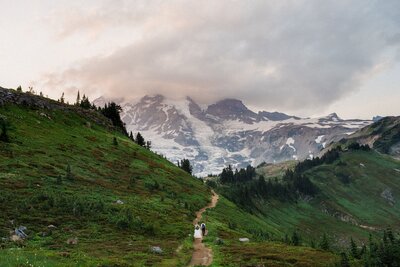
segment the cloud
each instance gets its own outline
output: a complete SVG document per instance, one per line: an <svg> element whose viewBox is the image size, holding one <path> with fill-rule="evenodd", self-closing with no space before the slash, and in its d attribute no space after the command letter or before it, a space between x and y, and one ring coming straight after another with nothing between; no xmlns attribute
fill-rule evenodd
<svg viewBox="0 0 400 267"><path fill-rule="evenodd" d="M138 38L106 56L98 56L83 60L61 73L51 73L46 76L45 87L54 86L73 88L83 88L87 93L111 96L122 96L128 99L156 93L176 97L188 95L201 102L206 103L226 97L239 98L253 106L291 110L320 110L359 89L360 85L378 70L395 60L400 47L400 1L314 1L152 1L118 2L111 7L109 3L93 11L80 10L69 15L63 27L61 38L68 38L72 35L92 33L96 35L114 31L120 27L140 33Z"/></svg>

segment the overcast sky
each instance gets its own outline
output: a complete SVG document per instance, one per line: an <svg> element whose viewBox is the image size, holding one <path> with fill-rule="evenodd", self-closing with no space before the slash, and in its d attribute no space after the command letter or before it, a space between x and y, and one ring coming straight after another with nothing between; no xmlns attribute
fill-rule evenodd
<svg viewBox="0 0 400 267"><path fill-rule="evenodd" d="M302 116L317 116L335 111L344 118L369 118L374 115L400 115L400 0L372 1L365 0L355 1L305 1L299 0L253 1L188 1L132 1L112 0L108 1L36 0L0 0L0 87L30 86L56 99L64 92L72 101L78 89L93 98L103 95L111 97L122 97L133 100L146 94L160 93L176 98L190 96L201 103L209 103L227 97L240 99L254 110L283 111Z"/></svg>

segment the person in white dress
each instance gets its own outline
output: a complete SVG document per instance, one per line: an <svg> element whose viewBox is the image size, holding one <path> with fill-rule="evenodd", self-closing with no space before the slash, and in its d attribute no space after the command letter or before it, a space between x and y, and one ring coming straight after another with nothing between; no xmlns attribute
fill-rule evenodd
<svg viewBox="0 0 400 267"><path fill-rule="evenodd" d="M196 223L194 233L194 237L195 239L200 238L202 238L202 232L199 225L197 224Z"/></svg>

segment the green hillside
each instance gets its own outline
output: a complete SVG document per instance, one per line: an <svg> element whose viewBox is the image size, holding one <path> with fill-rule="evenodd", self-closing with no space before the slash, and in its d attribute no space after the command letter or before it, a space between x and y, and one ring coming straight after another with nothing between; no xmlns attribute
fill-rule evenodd
<svg viewBox="0 0 400 267"><path fill-rule="evenodd" d="M211 194L201 181L192 177L168 161L146 149L137 145L111 126L109 122L95 111L86 111L76 107L52 103L58 108L43 109L36 106L26 106L7 103L0 108L0 117L6 124L10 143L0 142L0 237L2 237L0 255L1 266L21 266L28 261L43 266L84 266L104 264L134 265L139 266L165 264L169 266L175 266L190 259L190 242L187 242L187 236L192 230L191 222L194 217L194 212L206 205L210 198ZM10 231L21 225L27 227L28 241L14 243L6 240ZM161 246L163 254L155 254L150 251L151 246ZM175 252L182 243L187 245L179 252ZM68 239L72 242L77 238L77 244L67 244ZM119 144L114 144L114 136ZM71 172L67 173L69 167Z"/></svg>
<svg viewBox="0 0 400 267"><path fill-rule="evenodd" d="M240 207L245 215L239 216L235 212L226 218L229 223L227 229L239 231L235 238L231 248L221 248L224 258L235 257L245 257L247 253L258 259L259 263L271 258L275 259L279 258L271 252L273 246L270 241L283 241L289 244L294 244L292 239L295 234L300 240L299 245L323 248L326 239L330 251L348 251L352 238L361 250L362 244L372 244L369 240L371 235L373 242L379 242L386 229L391 229L396 233L400 231L400 161L375 151L362 148L350 148L330 154L323 160L307 161L301 164L301 168L290 163L275 165L262 164L256 171L257 175L253 179L246 181L214 184L216 190ZM258 247L260 243L252 244L256 249L240 254L235 246L239 243L236 238L240 235L246 235L239 230L244 230L255 240L267 240L265 247ZM291 181L287 180L283 171L284 167L299 170L298 178L308 186L307 180L311 182L316 191L309 190L314 193L309 194L301 192L302 186L294 187ZM290 250L292 256L296 255L292 247L281 248L280 257L284 251ZM373 257L368 258L362 262L353 259L353 265L362 264L368 261ZM308 255L307 259L312 259L312 253L306 252L304 247L297 248ZM373 255L374 259L381 257L390 250ZM223 202L226 206L220 213L227 213L229 205ZM301 265L301 257L293 261ZM265 178L265 183L261 181L261 174ZM370 266L382 266L377 263ZM214 210L211 214L217 211L218 207ZM252 220L252 224L247 223Z"/></svg>
<svg viewBox="0 0 400 267"><path fill-rule="evenodd" d="M317 240L323 233L327 233L338 246L347 243L350 236L360 240L366 241L370 233L377 233L388 227L400 230L400 204L397 200L400 195L400 173L395 169L400 169L400 162L389 157L372 151L368 152L362 151L349 151L341 153L340 158L331 164L324 164L306 171L304 175L310 179L318 188L318 192L315 197L299 199L295 203L291 202L271 201L267 203L260 203L259 207L265 220L269 222L283 232L298 230L311 239Z"/></svg>

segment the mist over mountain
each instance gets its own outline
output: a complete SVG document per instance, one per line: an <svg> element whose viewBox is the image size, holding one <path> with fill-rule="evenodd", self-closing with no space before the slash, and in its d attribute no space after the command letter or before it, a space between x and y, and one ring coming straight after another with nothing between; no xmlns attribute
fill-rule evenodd
<svg viewBox="0 0 400 267"><path fill-rule="evenodd" d="M195 175L204 176L210 173L219 173L221 169L230 164L236 167L243 167L249 164L257 165L263 162L280 162L290 160L301 160L317 156L326 145L349 135L372 122L368 120L343 120L335 113L320 118L302 118L278 112L260 111L256 113L248 108L239 99L225 99L201 108L191 97L181 100L172 100L162 95L146 96L135 103L124 102L120 100L114 100L122 104L122 119L126 124L127 130L134 133L141 132L147 139L152 141L153 150L164 155L173 162L186 158L193 162ZM108 100L102 96L93 102L100 107Z"/></svg>

